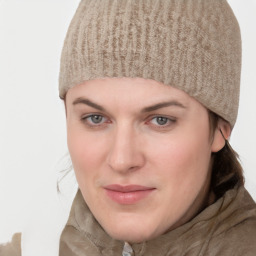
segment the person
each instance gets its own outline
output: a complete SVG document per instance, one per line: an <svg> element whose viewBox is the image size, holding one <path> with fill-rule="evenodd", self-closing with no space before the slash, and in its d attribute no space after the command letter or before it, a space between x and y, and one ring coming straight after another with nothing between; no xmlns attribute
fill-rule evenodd
<svg viewBox="0 0 256 256"><path fill-rule="evenodd" d="M70 25L62 51L59 85L60 98L65 102L68 147L79 188L73 203L68 221L60 237L60 256L100 255L256 255L256 205L244 187L242 168L228 140L236 121L238 108L241 64L241 42L239 26L231 8L225 0L164 0L160 1L136 0L82 0Z"/></svg>
<svg viewBox="0 0 256 256"><path fill-rule="evenodd" d="M68 147L79 188L73 203L67 223L62 232L59 243L59 256L103 255L146 256L155 255L173 256L180 255L239 255L256 255L256 205L244 187L243 171L236 155L228 141L236 121L238 108L241 66L241 42L239 26L227 0L82 0L70 25L63 48L59 81L59 92L66 111ZM20 255L20 235L15 235L12 243L0 248L0 255Z"/></svg>

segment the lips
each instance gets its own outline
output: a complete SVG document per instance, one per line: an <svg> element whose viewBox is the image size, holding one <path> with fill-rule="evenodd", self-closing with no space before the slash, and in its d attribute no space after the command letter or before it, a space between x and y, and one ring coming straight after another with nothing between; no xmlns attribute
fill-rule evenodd
<svg viewBox="0 0 256 256"><path fill-rule="evenodd" d="M148 197L155 189L155 188L138 185L128 185L124 186L116 184L112 184L105 187L104 188L107 196L112 200L119 204L129 205L134 204Z"/></svg>

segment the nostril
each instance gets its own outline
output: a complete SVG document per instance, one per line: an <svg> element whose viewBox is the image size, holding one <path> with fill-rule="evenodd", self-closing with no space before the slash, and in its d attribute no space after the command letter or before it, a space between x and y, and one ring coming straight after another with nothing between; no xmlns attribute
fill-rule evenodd
<svg viewBox="0 0 256 256"><path fill-rule="evenodd" d="M127 125L127 123L117 125L115 132L112 136L112 143L108 153L107 159L107 163L113 171L122 172L124 173L134 171L138 169L143 165L144 161L143 153L142 148L138 142L138 137L136 137L136 134L132 125Z"/></svg>
<svg viewBox="0 0 256 256"><path fill-rule="evenodd" d="M117 153L111 153L108 158L108 164L113 171L126 173L127 172L135 171L143 166L143 161L144 163L143 156L139 153L134 154L128 153L124 154L119 152Z"/></svg>

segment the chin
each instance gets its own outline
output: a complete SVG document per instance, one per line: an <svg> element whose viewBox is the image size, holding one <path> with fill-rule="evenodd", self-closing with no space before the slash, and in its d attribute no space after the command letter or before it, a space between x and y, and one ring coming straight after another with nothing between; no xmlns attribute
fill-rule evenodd
<svg viewBox="0 0 256 256"><path fill-rule="evenodd" d="M145 229L146 225L143 225L144 227L140 229L139 225L134 225L130 226L126 225L120 225L120 221L117 226L114 226L105 228L105 231L113 238L117 240L129 242L127 243L139 243L150 240L157 236L157 234L154 235L154 233L147 229Z"/></svg>

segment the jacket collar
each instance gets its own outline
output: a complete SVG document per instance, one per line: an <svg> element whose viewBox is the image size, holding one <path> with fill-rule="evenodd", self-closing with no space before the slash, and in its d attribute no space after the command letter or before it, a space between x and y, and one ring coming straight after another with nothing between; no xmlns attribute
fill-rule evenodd
<svg viewBox="0 0 256 256"><path fill-rule="evenodd" d="M195 251L197 255L203 255L204 250L211 238L226 230L247 218L246 214L239 214L239 209L253 202L247 191L242 187L239 188L235 187L235 188L226 192L224 196L205 209L193 219L189 222L174 230L172 230L150 241L131 245L135 255L168 255L182 255L187 251ZM66 241L70 245L74 246L73 251L76 251L75 245L76 246L84 247L84 251L90 246L96 247L100 253L99 255L112 255L117 256L121 255L124 247L124 242L122 241L115 240L108 235L93 216L85 202L79 189L73 202L67 225L73 227L83 239L84 243L77 245L71 241ZM68 229L65 228L61 237L61 242L65 243L65 239L72 240L72 236L67 236ZM229 217L233 214L232 218Z"/></svg>

